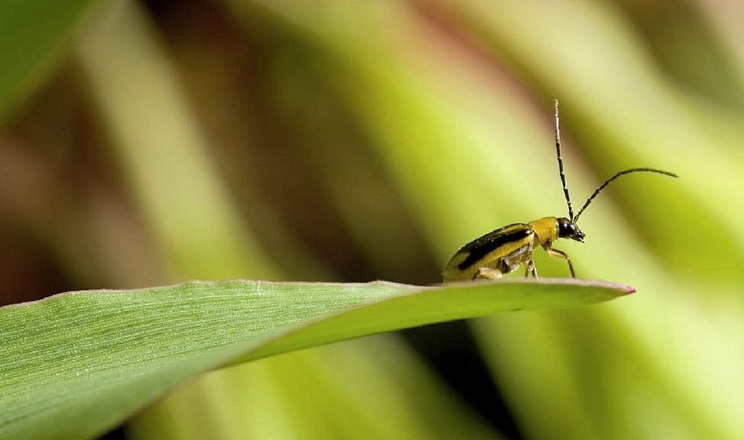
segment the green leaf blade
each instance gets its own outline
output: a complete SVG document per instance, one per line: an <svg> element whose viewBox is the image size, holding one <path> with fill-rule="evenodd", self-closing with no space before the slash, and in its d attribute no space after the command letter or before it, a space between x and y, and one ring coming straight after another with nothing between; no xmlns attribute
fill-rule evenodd
<svg viewBox="0 0 744 440"><path fill-rule="evenodd" d="M513 310L575 307L605 301L633 291L626 286L592 281L539 279L460 284L429 288L382 282L363 284L315 283L282 283L251 281L193 282L174 286L128 291L67 292L41 301L0 308L0 438L91 438L120 422L189 378L222 366L367 335L438 322L485 316Z"/></svg>

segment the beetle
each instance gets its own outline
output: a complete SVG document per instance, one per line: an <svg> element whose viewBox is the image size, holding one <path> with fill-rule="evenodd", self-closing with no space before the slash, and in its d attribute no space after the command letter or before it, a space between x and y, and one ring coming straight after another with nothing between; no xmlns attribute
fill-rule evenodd
<svg viewBox="0 0 744 440"><path fill-rule="evenodd" d="M528 223L517 223L505 226L488 233L468 243L455 253L445 266L443 272L444 282L463 281L478 279L496 279L507 273L513 272L522 264L526 265L525 277L538 277L533 258L534 248L541 247L552 257L566 261L572 278L576 277L572 262L566 253L551 246L557 239L568 239L583 243L585 235L577 225L580 216L596 197L600 193L611 183L623 175L639 172L649 172L677 178L677 174L653 168L632 168L618 172L601 184L590 196L575 216L574 214L566 181L561 150L559 119L559 106L557 98L554 103L555 146L561 183L568 210L568 217L544 217Z"/></svg>

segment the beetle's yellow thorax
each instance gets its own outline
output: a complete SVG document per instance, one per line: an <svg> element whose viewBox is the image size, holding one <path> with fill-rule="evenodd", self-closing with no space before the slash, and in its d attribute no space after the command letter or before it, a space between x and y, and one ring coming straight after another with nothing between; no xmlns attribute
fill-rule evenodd
<svg viewBox="0 0 744 440"><path fill-rule="evenodd" d="M557 219L556 217L544 217L529 223L537 235L537 242L542 246L547 243L551 243L559 238L559 229Z"/></svg>

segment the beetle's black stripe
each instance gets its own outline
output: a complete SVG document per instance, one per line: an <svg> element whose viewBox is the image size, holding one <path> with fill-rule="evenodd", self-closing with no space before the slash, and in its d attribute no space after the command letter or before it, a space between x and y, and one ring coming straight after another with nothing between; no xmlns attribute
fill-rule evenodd
<svg viewBox="0 0 744 440"><path fill-rule="evenodd" d="M468 256L458 265L458 270L464 270L476 263L490 253L502 246L515 241L520 241L534 233L534 231L526 225L520 224L515 224L501 228L483 236L465 245L459 252L467 252ZM508 232L504 231L518 226L521 226L516 231Z"/></svg>

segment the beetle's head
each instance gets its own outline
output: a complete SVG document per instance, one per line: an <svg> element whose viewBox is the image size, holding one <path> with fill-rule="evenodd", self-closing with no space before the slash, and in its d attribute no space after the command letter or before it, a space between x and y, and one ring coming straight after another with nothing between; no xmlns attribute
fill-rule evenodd
<svg viewBox="0 0 744 440"><path fill-rule="evenodd" d="M567 218L563 217L557 219L558 227L558 234L559 238L568 238L583 243L585 235L578 227L575 223Z"/></svg>

